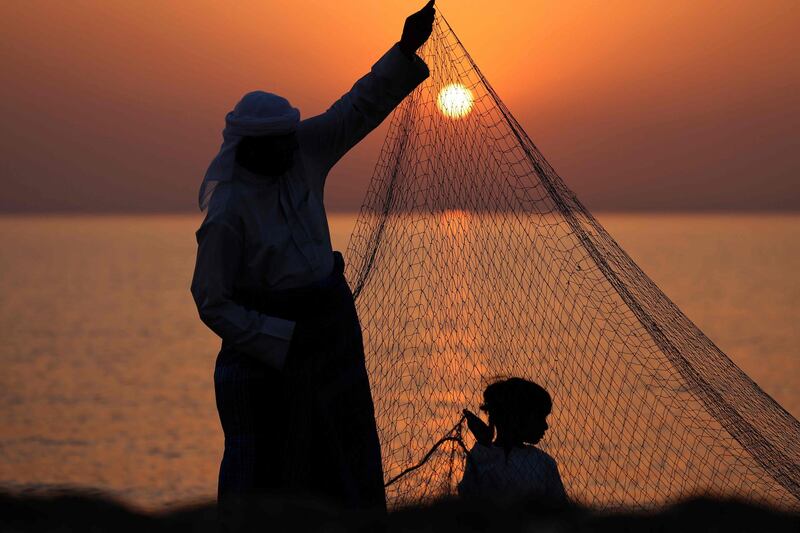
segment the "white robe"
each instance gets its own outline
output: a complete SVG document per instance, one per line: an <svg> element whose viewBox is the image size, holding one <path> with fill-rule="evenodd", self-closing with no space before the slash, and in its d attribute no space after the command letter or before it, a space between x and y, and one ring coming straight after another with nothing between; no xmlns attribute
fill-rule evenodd
<svg viewBox="0 0 800 533"><path fill-rule="evenodd" d="M328 172L345 153L382 122L395 107L417 86L429 76L428 68L419 57L409 58L394 44L354 86L324 113L300 122L297 129L298 146L292 168L278 179L261 178L237 166L234 179L218 184L209 203L206 217L197 232L198 251L191 290L201 318L206 325L234 348L277 368L283 367L294 328L293 322L261 314L243 307L232 299L236 292L252 290L276 290L303 286L325 278L333 269L332 247L323 201L323 189Z"/></svg>
<svg viewBox="0 0 800 533"><path fill-rule="evenodd" d="M458 491L461 496L489 498L523 496L537 497L556 502L563 502L567 498L555 460L550 455L534 446L515 447L507 454L503 447L475 444L470 451L462 479L458 485Z"/></svg>

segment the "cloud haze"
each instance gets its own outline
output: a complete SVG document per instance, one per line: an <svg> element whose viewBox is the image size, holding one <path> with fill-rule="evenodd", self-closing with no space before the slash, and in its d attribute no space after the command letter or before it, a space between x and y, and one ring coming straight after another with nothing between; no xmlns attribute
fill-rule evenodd
<svg viewBox="0 0 800 533"><path fill-rule="evenodd" d="M404 17L425 2L396 1L306 2L111 2L103 1L49 2L36 0L4 2L0 8L0 62L4 75L0 87L2 186L0 211L186 211L194 209L198 182L219 145L224 115L245 91L260 88L284 95L308 117L325 110L399 37ZM800 61L800 4L793 1L738 2L558 2L441 0L437 3L492 84L551 163L590 208L624 210L746 209L751 210L796 210L800 208ZM344 158L330 175L326 201L330 211L358 208L385 132L384 125Z"/></svg>

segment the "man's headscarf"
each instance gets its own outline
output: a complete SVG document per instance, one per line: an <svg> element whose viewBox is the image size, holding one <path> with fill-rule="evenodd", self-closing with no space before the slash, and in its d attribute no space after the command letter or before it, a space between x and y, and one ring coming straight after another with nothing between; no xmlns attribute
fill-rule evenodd
<svg viewBox="0 0 800 533"><path fill-rule="evenodd" d="M208 167L199 192L199 207L201 211L206 210L217 183L232 180L237 146L244 137L288 134L296 131L300 118L300 112L284 98L274 94L261 91L255 91L245 94L234 109L226 115L226 126L222 133L223 141L220 151Z"/></svg>

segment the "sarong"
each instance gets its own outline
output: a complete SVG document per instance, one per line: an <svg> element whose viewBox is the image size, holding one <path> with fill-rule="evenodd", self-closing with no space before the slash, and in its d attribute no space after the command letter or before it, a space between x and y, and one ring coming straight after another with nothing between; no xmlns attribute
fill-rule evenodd
<svg viewBox="0 0 800 533"><path fill-rule="evenodd" d="M237 303L266 314L295 321L296 325L284 369L276 370L223 344L215 367L215 387L217 406L225 438L225 448L219 475L219 499L265 494L316 497L353 509L386 508L380 450L373 405L365 363L362 336L352 293L343 275L344 261L340 252L334 252L335 266L329 277L312 285L294 289L235 295Z"/></svg>

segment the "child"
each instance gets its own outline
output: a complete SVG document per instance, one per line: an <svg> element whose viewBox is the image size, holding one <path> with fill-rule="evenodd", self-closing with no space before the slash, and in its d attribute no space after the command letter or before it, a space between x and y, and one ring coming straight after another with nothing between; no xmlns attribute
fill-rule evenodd
<svg viewBox="0 0 800 533"><path fill-rule="evenodd" d="M477 442L469 452L464 473L458 488L460 496L476 497L517 496L523 495L536 496L554 502L565 502L567 498L555 460L547 454L533 445L540 441L548 427L546 421L552 407L552 402L548 393L536 383L520 378L513 377L490 384L484 391L484 402L480 408L488 414L489 425L468 410L464 410L467 423Z"/></svg>

